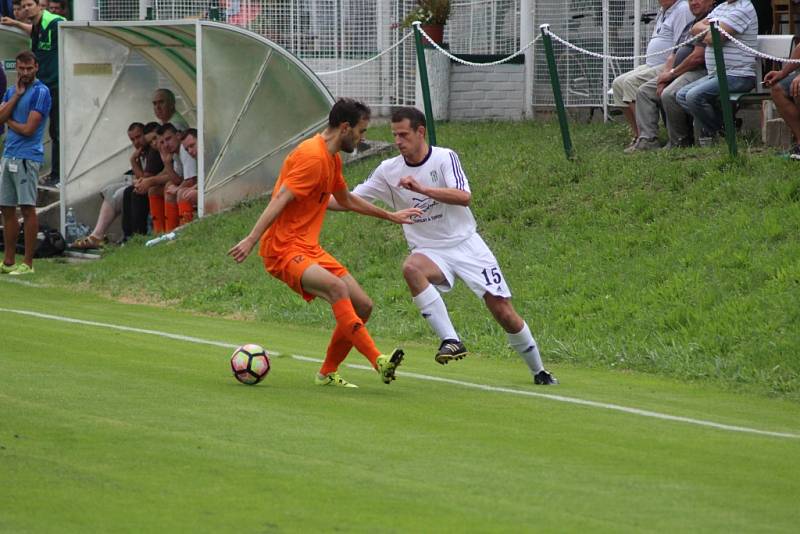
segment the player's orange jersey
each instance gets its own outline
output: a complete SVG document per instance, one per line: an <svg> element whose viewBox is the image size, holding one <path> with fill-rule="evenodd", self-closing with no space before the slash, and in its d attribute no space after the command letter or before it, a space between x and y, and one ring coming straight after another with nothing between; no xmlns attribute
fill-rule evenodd
<svg viewBox="0 0 800 534"><path fill-rule="evenodd" d="M331 155L322 136L318 135L303 142L287 156L273 190L274 198L284 185L294 194L294 200L289 203L265 233L261 240L259 252L262 257L279 257L291 252L315 249L319 247L319 236L330 196L334 192L347 187L342 174L342 162L339 155Z"/></svg>

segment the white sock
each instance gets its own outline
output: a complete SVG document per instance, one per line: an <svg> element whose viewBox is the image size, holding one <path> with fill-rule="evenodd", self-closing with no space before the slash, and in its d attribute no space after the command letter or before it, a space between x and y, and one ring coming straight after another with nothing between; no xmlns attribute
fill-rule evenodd
<svg viewBox="0 0 800 534"><path fill-rule="evenodd" d="M524 323L523 328L516 334L507 333L509 343L520 355L524 360L534 375L544 369L536 341L533 337L527 323Z"/></svg>
<svg viewBox="0 0 800 534"><path fill-rule="evenodd" d="M429 285L426 289L413 298L414 303L420 310L422 315L428 322L435 333L441 340L450 339L460 340L450 320L445 304L438 291L433 285Z"/></svg>

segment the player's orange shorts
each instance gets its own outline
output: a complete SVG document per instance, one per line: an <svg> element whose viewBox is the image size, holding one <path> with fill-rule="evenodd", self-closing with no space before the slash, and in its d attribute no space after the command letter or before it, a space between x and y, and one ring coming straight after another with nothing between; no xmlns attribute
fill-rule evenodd
<svg viewBox="0 0 800 534"><path fill-rule="evenodd" d="M281 256L267 256L263 258L265 268L271 275L287 284L290 288L299 294L308 302L312 301L316 296L304 291L301 281L303 273L312 265L316 264L340 278L349 274L346 268L339 263L334 257L320 247L312 251L306 249L300 250L289 250Z"/></svg>

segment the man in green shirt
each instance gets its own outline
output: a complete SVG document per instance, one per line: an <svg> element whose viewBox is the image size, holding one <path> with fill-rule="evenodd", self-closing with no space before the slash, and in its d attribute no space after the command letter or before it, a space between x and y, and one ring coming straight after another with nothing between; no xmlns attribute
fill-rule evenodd
<svg viewBox="0 0 800 534"><path fill-rule="evenodd" d="M16 26L31 35L31 49L35 55L39 65L37 78L49 88L52 100L52 105L49 116L49 132L51 140L51 172L49 185L55 185L60 181L59 134L58 118L59 114L58 81L58 42L57 25L65 18L40 8L37 0L21 0L21 6L24 18L29 20L29 24L4 17L1 22L6 25Z"/></svg>

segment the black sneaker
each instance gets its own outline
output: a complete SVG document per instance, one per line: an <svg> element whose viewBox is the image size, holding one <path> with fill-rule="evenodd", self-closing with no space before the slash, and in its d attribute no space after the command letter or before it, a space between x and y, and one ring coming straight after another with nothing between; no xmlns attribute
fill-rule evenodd
<svg viewBox="0 0 800 534"><path fill-rule="evenodd" d="M534 383L538 385L556 385L560 382L549 372L543 369L534 376Z"/></svg>
<svg viewBox="0 0 800 534"><path fill-rule="evenodd" d="M461 341L452 339L445 339L441 344L435 357L436 362L443 365L452 360L458 360L464 358L468 353L467 349Z"/></svg>
<svg viewBox="0 0 800 534"><path fill-rule="evenodd" d="M796 145L794 145L789 151L788 153L789 159L794 160L800 160L800 144Z"/></svg>

